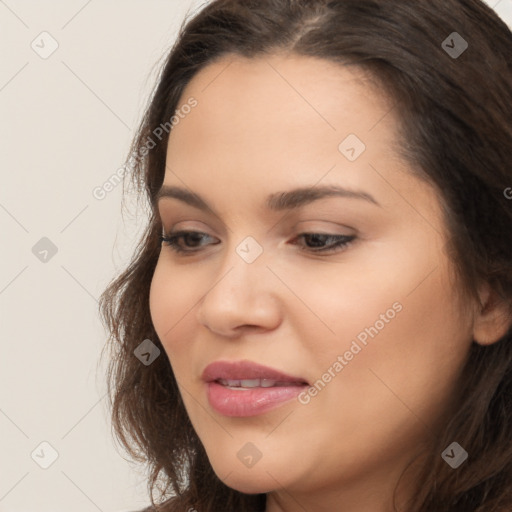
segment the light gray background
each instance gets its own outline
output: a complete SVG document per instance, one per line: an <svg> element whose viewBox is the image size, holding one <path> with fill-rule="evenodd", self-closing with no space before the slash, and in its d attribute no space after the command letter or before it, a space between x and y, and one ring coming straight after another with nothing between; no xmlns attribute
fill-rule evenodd
<svg viewBox="0 0 512 512"><path fill-rule="evenodd" d="M133 134L155 80L159 62L174 41L181 21L204 4L204 0L88 0L46 1L0 0L0 149L1 153L0 226L1 231L0 300L1 351L0 364L0 512L119 512L137 510L148 504L145 470L130 464L111 436L103 366L97 364L106 335L97 314L97 299L115 273L125 266L146 223L146 212L133 209L121 214L121 185L100 201L91 194L121 167ZM42 263L31 250L45 236L57 247L57 254ZM503 19L512 27L512 0L487 0ZM41 53L51 47L49 37L40 42L44 30L60 45L46 60L31 48L33 40ZM52 450L38 445L45 440L59 453L57 459L45 470L35 462L49 460Z"/></svg>

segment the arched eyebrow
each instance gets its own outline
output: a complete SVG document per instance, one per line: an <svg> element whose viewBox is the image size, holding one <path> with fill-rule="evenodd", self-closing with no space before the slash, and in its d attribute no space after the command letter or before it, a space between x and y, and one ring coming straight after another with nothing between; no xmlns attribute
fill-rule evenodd
<svg viewBox="0 0 512 512"><path fill-rule="evenodd" d="M374 197L368 193L360 190L355 190L333 185L318 187L298 188L287 191L279 192L271 194L267 197L266 205L269 210L279 212L279 211L297 209L320 199L331 197L339 197L362 200L379 207L383 208ZM191 206L204 211L214 211L208 203L199 195L181 187L173 186L163 185L155 197L155 201L158 206L163 198L173 198L181 201Z"/></svg>

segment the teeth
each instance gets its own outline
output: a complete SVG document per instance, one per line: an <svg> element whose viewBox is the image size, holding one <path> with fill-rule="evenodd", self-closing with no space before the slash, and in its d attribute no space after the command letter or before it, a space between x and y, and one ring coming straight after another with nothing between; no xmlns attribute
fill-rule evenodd
<svg viewBox="0 0 512 512"><path fill-rule="evenodd" d="M261 383L260 379L249 379L245 380L241 380L240 382L240 386L242 387L251 388L258 387L262 384Z"/></svg>
<svg viewBox="0 0 512 512"><path fill-rule="evenodd" d="M252 379L238 380L222 379L218 379L218 382L223 385L232 388L245 388L268 387L272 387L276 385L281 385L276 381L268 379Z"/></svg>

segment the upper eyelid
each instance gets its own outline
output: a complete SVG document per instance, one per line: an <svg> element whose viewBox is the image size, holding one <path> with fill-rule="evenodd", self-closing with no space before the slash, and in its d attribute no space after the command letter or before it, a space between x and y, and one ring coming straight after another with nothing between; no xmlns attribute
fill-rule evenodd
<svg viewBox="0 0 512 512"><path fill-rule="evenodd" d="M269 198L271 204L276 206L269 208L265 215L272 214L281 218L285 212L284 218L292 219L296 215L300 215L315 205L325 201L342 200L343 206L342 213L346 205L350 205L354 199L361 199L356 203L363 203L380 208L384 208L372 196L362 191L353 191L334 186L328 186L315 190L319 196L302 202L301 196L307 196L312 189L308 187L273 195L273 200ZM201 212L208 217L208 222L213 222L216 230L224 234L228 231L232 233L232 230L217 213L208 207L202 207L181 197L181 192L175 196L172 192L169 196L164 192L160 198L160 194L164 189L182 190L178 187L171 187L163 186L157 197L156 208L160 221L175 214L172 210L165 212L172 205L177 208L180 216L182 212L181 207ZM342 192L322 192L322 190L328 190L337 189ZM274 229L275 225L272 220L270 230ZM321 211L325 212L325 204ZM198 198L199 203L202 203L202 199ZM354 229L350 226L345 225L349 229ZM193 198L196 194L191 194Z"/></svg>
<svg viewBox="0 0 512 512"><path fill-rule="evenodd" d="M273 231L273 238L278 238L292 234L296 236L304 234L318 234L336 236L355 236L358 238L364 238L363 234L360 230L349 223L342 223L331 220L319 218L311 218L295 219L288 217L288 221L285 220L281 229L277 229L275 224L266 232ZM229 237L233 232L228 226L226 231L224 224L209 226L212 220L204 220L192 219L187 215L176 214L169 212L167 220L161 218L161 227L163 235L170 236L179 232L196 232L220 241L224 237ZM169 228L165 229L164 224L168 224ZM219 233L219 235L212 234L211 231ZM310 224L312 227L304 226L304 224ZM317 223L323 224L322 228ZM191 227L189 223L195 223ZM177 225L181 225L180 227L176 228Z"/></svg>
<svg viewBox="0 0 512 512"><path fill-rule="evenodd" d="M346 229L355 230L355 228L347 224L345 224L331 220L318 218L316 219L293 220L286 221L286 225L293 223L299 225L306 223L316 223L316 222L328 224L341 228ZM192 221L187 219L175 220L171 222L165 219L166 215L159 215L159 220L163 230L164 224L170 224L174 226L183 222L198 222L202 224L206 223L196 220ZM187 227L179 228L179 230L201 231L204 228ZM272 224L272 231L276 225ZM221 231L225 231L222 224ZM228 228L229 231L232 232L232 230ZM171 217L170 213L168 216Z"/></svg>
<svg viewBox="0 0 512 512"><path fill-rule="evenodd" d="M162 226L162 235L171 236L175 236L181 234L186 234L191 233L205 235L214 238L218 238L218 237L200 229L190 228L183 228L167 230ZM317 234L329 236L355 236L357 233L336 233L332 231L319 229L302 229L297 231L297 235L308 234Z"/></svg>

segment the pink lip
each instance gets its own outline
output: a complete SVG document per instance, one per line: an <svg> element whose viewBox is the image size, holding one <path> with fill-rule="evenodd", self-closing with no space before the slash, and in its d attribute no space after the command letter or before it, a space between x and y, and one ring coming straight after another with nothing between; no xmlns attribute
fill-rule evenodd
<svg viewBox="0 0 512 512"><path fill-rule="evenodd" d="M233 416L244 417L258 415L278 407L298 395L308 384L303 378L289 375L269 367L248 361L216 361L205 368L202 374L202 378L206 382L208 402L218 412L226 416ZM259 387L247 389L232 389L215 381L219 379L234 380L257 379L269 379L280 383L285 382L290 384L270 387Z"/></svg>
<svg viewBox="0 0 512 512"><path fill-rule="evenodd" d="M299 383L308 384L304 378L286 374L275 369L256 363L246 360L239 361L216 361L206 366L202 374L202 379L207 382L211 382L220 379L242 380L245 379L267 379L282 382Z"/></svg>

